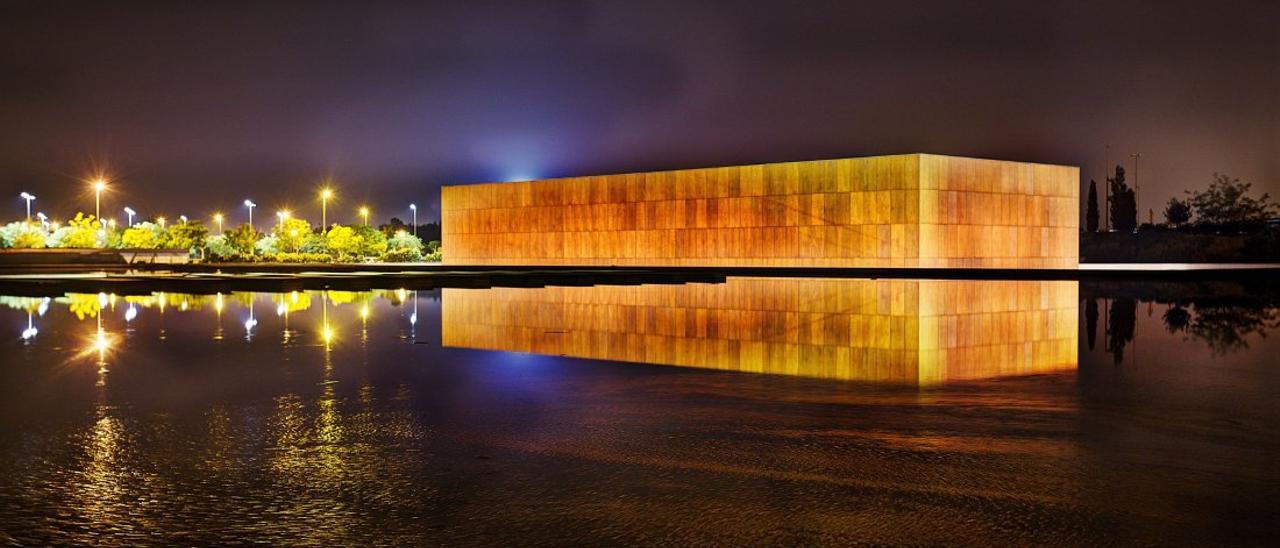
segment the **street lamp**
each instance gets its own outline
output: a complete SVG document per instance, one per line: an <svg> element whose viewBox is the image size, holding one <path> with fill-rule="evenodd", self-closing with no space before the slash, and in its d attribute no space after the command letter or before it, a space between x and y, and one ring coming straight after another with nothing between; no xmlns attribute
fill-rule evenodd
<svg viewBox="0 0 1280 548"><path fill-rule="evenodd" d="M182 224L186 224L188 222L188 218L184 215L179 215L179 219Z"/></svg>
<svg viewBox="0 0 1280 548"><path fill-rule="evenodd" d="M26 201L26 216L28 223L31 219L31 202L37 197L25 191L20 193L20 198Z"/></svg>
<svg viewBox="0 0 1280 548"><path fill-rule="evenodd" d="M1138 162L1142 155L1141 153L1134 153L1129 155L1134 161L1133 179L1134 181L1134 198L1135 220L1135 226L1137 222L1136 218L1140 209L1138 206L1140 197L1140 187L1138 177Z"/></svg>
<svg viewBox="0 0 1280 548"><path fill-rule="evenodd" d="M131 227L133 226L133 218L137 212L130 207L124 207L123 210L126 214L128 218L128 226Z"/></svg>
<svg viewBox="0 0 1280 548"><path fill-rule="evenodd" d="M42 212L37 212L36 216L40 221L42 226L47 226L47 216Z"/></svg>
<svg viewBox="0 0 1280 548"><path fill-rule="evenodd" d="M283 233L285 220L290 217L290 212L287 210L279 210L277 213L277 217L279 218L279 222L280 232Z"/></svg>
<svg viewBox="0 0 1280 548"><path fill-rule="evenodd" d="M416 217L417 209L416 204L410 203L409 208L412 213L412 233L416 238L417 222Z"/></svg>
<svg viewBox="0 0 1280 548"><path fill-rule="evenodd" d="M365 225L367 226L369 223L369 217L370 211L367 206L362 206L359 210L359 214L363 219Z"/></svg>
<svg viewBox="0 0 1280 548"><path fill-rule="evenodd" d="M95 218L100 219L100 201L102 192L106 189L107 183L103 178L99 178L92 182L95 193Z"/></svg>
<svg viewBox="0 0 1280 548"><path fill-rule="evenodd" d="M161 216L157 217L157 223L162 229L165 227L166 221L165 217Z"/></svg>
<svg viewBox="0 0 1280 548"><path fill-rule="evenodd" d="M333 197L333 190L326 188L321 190L322 210L322 229L327 226L327 201Z"/></svg>
<svg viewBox="0 0 1280 548"><path fill-rule="evenodd" d="M253 208L257 205L250 200L246 199L243 203L248 209L248 221L252 229L253 227L253 221L252 214Z"/></svg>
<svg viewBox="0 0 1280 548"><path fill-rule="evenodd" d="M213 219L216 224L218 228L218 233L221 235L223 232L223 222L224 216L220 213L216 213L213 215Z"/></svg>

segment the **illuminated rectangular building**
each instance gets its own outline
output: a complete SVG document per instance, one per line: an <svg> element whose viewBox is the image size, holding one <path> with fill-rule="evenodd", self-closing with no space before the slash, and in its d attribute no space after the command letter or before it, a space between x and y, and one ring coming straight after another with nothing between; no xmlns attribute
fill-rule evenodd
<svg viewBox="0 0 1280 548"><path fill-rule="evenodd" d="M797 162L444 187L442 191L443 262L452 265L570 265L852 267L1076 268L1078 263L1079 171L1076 167L918 154Z"/></svg>
<svg viewBox="0 0 1280 548"><path fill-rule="evenodd" d="M1077 365L1078 327L1078 281L888 280L730 277L722 284L466 289L442 289L442 343L447 346L856 381L925 386L988 378L1074 371Z"/></svg>

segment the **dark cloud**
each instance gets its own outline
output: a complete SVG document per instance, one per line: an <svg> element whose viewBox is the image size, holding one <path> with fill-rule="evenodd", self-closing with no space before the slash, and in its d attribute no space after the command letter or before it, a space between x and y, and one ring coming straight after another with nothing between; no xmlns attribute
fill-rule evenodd
<svg viewBox="0 0 1280 548"><path fill-rule="evenodd" d="M368 200L384 212L400 212L406 202L433 203L441 183L914 151L939 152L1081 165L1087 178L1100 176L1104 143L1113 143L1113 161L1134 150L1143 152L1144 209L1225 170L1280 194L1280 11L1273 2L715 2L471 2L461 3L321 2L33 2L4 3L0 26L0 124L0 191L11 196L26 188L40 194L40 207L65 214L82 201L76 179L103 165L120 179L118 198L145 210L197 214L216 207L230 209L248 194L265 204L311 205L310 193L324 178L335 180L349 202Z"/></svg>

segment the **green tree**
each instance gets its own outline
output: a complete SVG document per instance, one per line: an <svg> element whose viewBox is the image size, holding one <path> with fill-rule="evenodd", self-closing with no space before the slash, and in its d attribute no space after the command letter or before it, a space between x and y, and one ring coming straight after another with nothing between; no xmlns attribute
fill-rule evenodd
<svg viewBox="0 0 1280 548"><path fill-rule="evenodd" d="M156 224L144 220L125 230L121 238L121 244L124 248L135 249L156 249L164 246L167 238L165 229Z"/></svg>
<svg viewBox="0 0 1280 548"><path fill-rule="evenodd" d="M1190 204L1186 201L1175 198L1171 198L1168 202L1163 212L1167 223L1175 227L1185 224L1190 221L1192 213Z"/></svg>
<svg viewBox="0 0 1280 548"><path fill-rule="evenodd" d="M374 227L366 225L357 225L353 228L360 240L359 255L362 258L377 258L384 254L387 250L387 239L385 235Z"/></svg>
<svg viewBox="0 0 1280 548"><path fill-rule="evenodd" d="M1241 182L1238 178L1234 179L1224 174L1214 173L1214 180L1205 191L1186 191L1190 196L1189 203L1201 223L1213 225L1237 225L1262 222L1269 217L1277 214L1277 205L1270 202L1269 194L1264 193L1257 199L1248 195L1253 184Z"/></svg>
<svg viewBox="0 0 1280 548"><path fill-rule="evenodd" d="M311 225L306 220L292 217L287 219L282 223L277 223L273 228L272 234L276 239L276 247L279 252L293 253L298 252L306 241L308 236L312 233Z"/></svg>
<svg viewBox="0 0 1280 548"><path fill-rule="evenodd" d="M1098 198L1096 190L1096 181L1091 180L1089 187L1087 198L1086 227L1086 232L1093 233L1098 231L1099 220L1100 216L1098 202Z"/></svg>
<svg viewBox="0 0 1280 548"><path fill-rule="evenodd" d="M280 253L278 237L274 234L268 234L258 240L255 245L255 252L259 254L268 256Z"/></svg>
<svg viewBox="0 0 1280 548"><path fill-rule="evenodd" d="M420 261L422 257L423 244L421 240L404 230L399 230L387 239L387 251L382 255L381 260L388 262L413 262Z"/></svg>
<svg viewBox="0 0 1280 548"><path fill-rule="evenodd" d="M1134 190L1125 183L1125 171L1122 166L1116 165L1114 178L1109 178L1110 194L1108 198L1109 214L1112 228L1118 232L1133 232L1137 226L1137 216L1135 196Z"/></svg>
<svg viewBox="0 0 1280 548"><path fill-rule="evenodd" d="M324 234L313 234L307 236L301 247L300 252L308 254L330 254L330 250Z"/></svg>
<svg viewBox="0 0 1280 548"><path fill-rule="evenodd" d="M181 249L191 251L203 247L208 236L208 230L200 220L190 220L175 224L169 229L168 239L164 246L173 249Z"/></svg>
<svg viewBox="0 0 1280 548"><path fill-rule="evenodd" d="M0 228L0 247L6 248L29 249L45 247L48 234L41 224L22 221L10 223Z"/></svg>
<svg viewBox="0 0 1280 548"><path fill-rule="evenodd" d="M438 240L433 240L427 243L423 259L424 261L433 262L439 262L443 260L443 252L441 242Z"/></svg>
<svg viewBox="0 0 1280 548"><path fill-rule="evenodd" d="M88 248L101 247L105 242L105 235L100 221L93 216L77 213L75 217L69 221L65 231L58 241L58 247L69 248Z"/></svg>
<svg viewBox="0 0 1280 548"><path fill-rule="evenodd" d="M263 235L247 223L225 232L227 245L237 253L245 255L253 255L255 251L257 242Z"/></svg>
<svg viewBox="0 0 1280 548"><path fill-rule="evenodd" d="M348 261L358 257L360 251L361 243L360 238L356 231L349 226L341 225L334 225L326 234L327 247L334 256L340 260Z"/></svg>
<svg viewBox="0 0 1280 548"><path fill-rule="evenodd" d="M208 256L213 259L224 260L235 258L239 253L231 244L226 234L209 236L205 241L205 248Z"/></svg>

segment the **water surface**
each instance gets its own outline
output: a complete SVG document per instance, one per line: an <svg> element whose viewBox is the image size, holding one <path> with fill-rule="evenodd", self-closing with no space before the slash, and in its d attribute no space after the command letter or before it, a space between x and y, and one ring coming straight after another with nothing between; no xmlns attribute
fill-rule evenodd
<svg viewBox="0 0 1280 548"><path fill-rule="evenodd" d="M408 291L113 295L92 293L0 298L0 356L0 540L25 544L186 544L236 541L293 544L837 543L942 544L1266 544L1274 534L1279 381L1275 332L1280 320L1274 284L872 280L729 278L723 283Z"/></svg>

